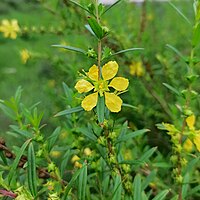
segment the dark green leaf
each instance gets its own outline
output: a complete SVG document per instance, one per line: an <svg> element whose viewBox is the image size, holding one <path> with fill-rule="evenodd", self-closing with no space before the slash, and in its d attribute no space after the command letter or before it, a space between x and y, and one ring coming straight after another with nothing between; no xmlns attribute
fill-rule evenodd
<svg viewBox="0 0 200 200"><path fill-rule="evenodd" d="M86 136L91 140L96 142L97 141L97 137L92 133L94 132L90 132L92 131L85 127L79 127L75 129L75 131L80 132Z"/></svg>
<svg viewBox="0 0 200 200"><path fill-rule="evenodd" d="M155 170L151 171L151 172L145 179L142 184L141 189L142 191L146 189L148 187L149 183L153 181L156 176L156 170Z"/></svg>
<svg viewBox="0 0 200 200"><path fill-rule="evenodd" d="M170 191L171 190L165 190L161 191L158 195L155 195L157 196L152 199L153 200L163 200L167 195Z"/></svg>
<svg viewBox="0 0 200 200"><path fill-rule="evenodd" d="M7 176L9 184L11 184L11 183L15 176L17 167L20 160L26 148L29 144L31 141L31 139L27 140L22 146L21 149L17 152L16 157L12 165L11 166L8 176Z"/></svg>
<svg viewBox="0 0 200 200"><path fill-rule="evenodd" d="M50 152L54 145L55 145L56 141L60 134L61 130L60 126L59 128L58 126L51 135L51 136L47 138L48 152Z"/></svg>
<svg viewBox="0 0 200 200"><path fill-rule="evenodd" d="M84 167L83 167L79 169L75 172L67 186L66 186L62 200L66 200L69 192L74 184L75 184L75 182L80 174L84 169Z"/></svg>
<svg viewBox="0 0 200 200"><path fill-rule="evenodd" d="M88 22L93 32L98 39L102 39L104 36L103 30L101 26L100 24L99 26L99 24L96 19L95 19L91 17L89 19L88 17Z"/></svg>
<svg viewBox="0 0 200 200"><path fill-rule="evenodd" d="M137 200L141 199L141 191L142 193L141 186L141 178L140 174L137 174L134 179L133 187L134 193L134 199L139 199Z"/></svg>
<svg viewBox="0 0 200 200"><path fill-rule="evenodd" d="M112 196L112 200L121 200L122 187L121 176L120 175L116 175L114 183L114 187Z"/></svg>
<svg viewBox="0 0 200 200"><path fill-rule="evenodd" d="M68 50L77 52L81 53L85 55L87 52L85 50L78 48L70 46L60 45L52 45L52 47L63 48Z"/></svg>
<svg viewBox="0 0 200 200"><path fill-rule="evenodd" d="M166 83L164 83L162 84L174 93L179 96L180 96L180 92L175 88Z"/></svg>
<svg viewBox="0 0 200 200"><path fill-rule="evenodd" d="M183 178L182 193L182 198L185 199L187 195L189 187L190 174L188 173L186 173Z"/></svg>
<svg viewBox="0 0 200 200"><path fill-rule="evenodd" d="M138 136L140 136L145 133L149 131L149 129L140 129L142 130L138 130L127 134L122 135L124 136L119 136L119 137L116 142L116 144L120 142L124 142L129 140Z"/></svg>
<svg viewBox="0 0 200 200"><path fill-rule="evenodd" d="M78 193L78 198L82 200L85 200L86 194L85 196L86 192L87 176L87 166L84 162L83 167L84 169L82 170L79 176Z"/></svg>
<svg viewBox="0 0 200 200"><path fill-rule="evenodd" d="M98 101L96 109L97 109L97 114L98 120L100 124L104 122L104 118L105 108L105 104L104 97L102 97L98 96Z"/></svg>
<svg viewBox="0 0 200 200"><path fill-rule="evenodd" d="M33 197L36 197L37 195L37 183L36 166L35 157L34 148L32 143L30 143L28 149L28 162L27 160L28 164L27 168L28 174L28 186Z"/></svg>
<svg viewBox="0 0 200 200"><path fill-rule="evenodd" d="M78 112L83 111L83 108L80 106L74 108L70 108L66 110L60 112L53 116L56 117L66 115L67 115Z"/></svg>

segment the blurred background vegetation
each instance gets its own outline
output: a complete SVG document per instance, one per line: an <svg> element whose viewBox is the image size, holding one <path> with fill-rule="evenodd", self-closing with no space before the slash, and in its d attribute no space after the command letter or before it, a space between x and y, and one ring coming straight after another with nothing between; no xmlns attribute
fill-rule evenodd
<svg viewBox="0 0 200 200"><path fill-rule="evenodd" d="M8 99L14 94L18 86L22 86L23 90L23 102L29 106L40 101L39 107L41 111L44 111L44 120L50 129L62 123L59 119L53 117L54 114L67 107L68 101L64 96L62 85L63 81L73 90L77 77L77 72L84 68L86 71L93 63L93 59L87 59L80 54L51 47L52 44L63 44L78 47L86 50L90 48L96 49L95 40L86 29L84 26L87 22L87 18L86 13L67 1L23 0L1 0L0 5L0 21L4 19L17 19L21 30L21 35L14 40L6 38L0 33L0 99ZM175 104L176 100L174 96L163 86L163 82L175 86L180 89L184 87L183 77L186 71L186 67L170 49L166 48L166 44L170 44L186 55L190 50L190 41L192 30L189 30L187 24L167 2L159 3L161 2L147 1L144 3L130 3L123 1L104 16L103 21L106 26L111 30L110 36L104 40L104 45L108 46L115 52L124 49L134 47L142 47L145 51L129 52L115 58L118 62L120 66L120 75L124 75L129 78L130 82L129 91L123 95L124 102L137 107L137 109L128 108L124 108L120 114L117 114L117 118L123 121L127 119L130 127L134 129L149 128L151 132L148 137L148 143L153 146L159 146L161 151L167 152L170 147L167 141L163 139L164 136L156 128L155 124L163 121L170 122L176 114ZM191 1L174 1L175 5L192 21L193 17L193 10ZM4 114L0 111L0 134L4 136L10 122ZM27 49L31 56L25 64L23 62L21 58L20 53L23 49ZM74 105L77 105L78 99L74 97ZM86 3L90 1L82 1ZM200 105L196 105L198 109Z"/></svg>

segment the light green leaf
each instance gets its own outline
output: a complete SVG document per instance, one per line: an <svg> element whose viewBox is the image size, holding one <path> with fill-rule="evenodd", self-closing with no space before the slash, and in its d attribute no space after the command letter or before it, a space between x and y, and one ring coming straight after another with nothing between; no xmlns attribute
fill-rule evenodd
<svg viewBox="0 0 200 200"><path fill-rule="evenodd" d="M144 50L144 48L130 48L128 49L122 50L112 54L110 57L113 56L124 53L132 51Z"/></svg>
<svg viewBox="0 0 200 200"><path fill-rule="evenodd" d="M112 196L112 200L121 200L122 187L121 176L117 174L116 175L114 183L114 187Z"/></svg>
<svg viewBox="0 0 200 200"><path fill-rule="evenodd" d="M139 109L137 107L129 104L123 103L122 104L123 107L127 107L132 108L136 110Z"/></svg>

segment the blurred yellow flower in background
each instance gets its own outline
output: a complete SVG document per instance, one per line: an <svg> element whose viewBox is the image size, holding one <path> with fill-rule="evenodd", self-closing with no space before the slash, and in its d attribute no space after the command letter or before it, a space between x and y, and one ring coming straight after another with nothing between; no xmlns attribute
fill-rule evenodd
<svg viewBox="0 0 200 200"><path fill-rule="evenodd" d="M76 155L74 155L71 160L71 161L74 165L74 167L81 168L82 166L83 165L79 162L80 158Z"/></svg>
<svg viewBox="0 0 200 200"><path fill-rule="evenodd" d="M18 24L18 21L15 19L13 19L10 21L6 19L2 20L0 27L0 32L2 32L3 33L5 38L7 38L16 39L17 37L17 33L21 32L20 31L20 28Z"/></svg>
<svg viewBox="0 0 200 200"><path fill-rule="evenodd" d="M196 148L200 153L200 130L195 130L195 129L194 125L196 120L195 115L191 115L186 118L186 123L188 127L191 132L191 133L190 137L185 140L183 147L186 151L191 152L193 148L194 144Z"/></svg>
<svg viewBox="0 0 200 200"><path fill-rule="evenodd" d="M76 83L75 87L79 93L86 93L92 90L95 92L91 94L90 94L84 98L81 105L87 111L89 111L93 109L97 104L98 99L98 95L100 95L100 97L104 96L105 98L105 104L108 109L112 112L118 112L121 110L122 102L121 98L117 96L123 92L127 89L129 84L129 80L125 78L121 77L115 77L118 71L118 66L117 62L113 61L110 61L104 65L101 70L102 74L101 73L102 77L99 77L99 70L97 66L93 65L86 74L86 75L85 79L81 79ZM113 92L109 92L111 87L112 88L116 90Z"/></svg>
<svg viewBox="0 0 200 200"><path fill-rule="evenodd" d="M24 49L20 51L20 53L21 59L23 64L26 64L28 60L29 60L31 56L30 52L26 49Z"/></svg>
<svg viewBox="0 0 200 200"><path fill-rule="evenodd" d="M139 62L133 62L129 67L129 73L132 75L137 76L140 77L138 76L143 76L144 75L144 71L143 64L140 60Z"/></svg>

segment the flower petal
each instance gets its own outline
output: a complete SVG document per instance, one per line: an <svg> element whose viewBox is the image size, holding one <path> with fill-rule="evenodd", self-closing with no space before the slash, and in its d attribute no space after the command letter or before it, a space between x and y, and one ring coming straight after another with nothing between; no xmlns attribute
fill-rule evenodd
<svg viewBox="0 0 200 200"><path fill-rule="evenodd" d="M189 138L187 138L184 143L183 145L183 149L187 151L187 152L191 152L193 147L193 144Z"/></svg>
<svg viewBox="0 0 200 200"><path fill-rule="evenodd" d="M93 109L97 104L98 96L98 92L91 94L87 96L83 99L82 104L81 104L83 108L87 111L89 111Z"/></svg>
<svg viewBox="0 0 200 200"><path fill-rule="evenodd" d="M87 74L88 76L91 80L98 81L98 67L95 65L93 65L89 70L89 72Z"/></svg>
<svg viewBox="0 0 200 200"><path fill-rule="evenodd" d="M200 133L198 133L198 134L193 140L194 143L198 151L200 152Z"/></svg>
<svg viewBox="0 0 200 200"><path fill-rule="evenodd" d="M195 115L192 115L186 118L187 127L188 126L190 130L193 130L194 129L195 119Z"/></svg>
<svg viewBox="0 0 200 200"><path fill-rule="evenodd" d="M121 77L117 77L113 78L109 85L111 87L112 87L118 91L121 91L126 90L129 84L129 80L125 78Z"/></svg>
<svg viewBox="0 0 200 200"><path fill-rule="evenodd" d="M109 62L105 64L102 68L102 76L104 80L109 80L111 79L117 74L118 70L118 65L116 61L109 61Z"/></svg>
<svg viewBox="0 0 200 200"><path fill-rule="evenodd" d="M94 88L94 86L89 82L83 79L82 79L78 81L75 86L75 89L78 90L79 94L80 93L88 92Z"/></svg>
<svg viewBox="0 0 200 200"><path fill-rule="evenodd" d="M105 103L108 109L112 112L119 112L121 109L122 102L121 98L116 95L113 93L111 93L105 92Z"/></svg>

